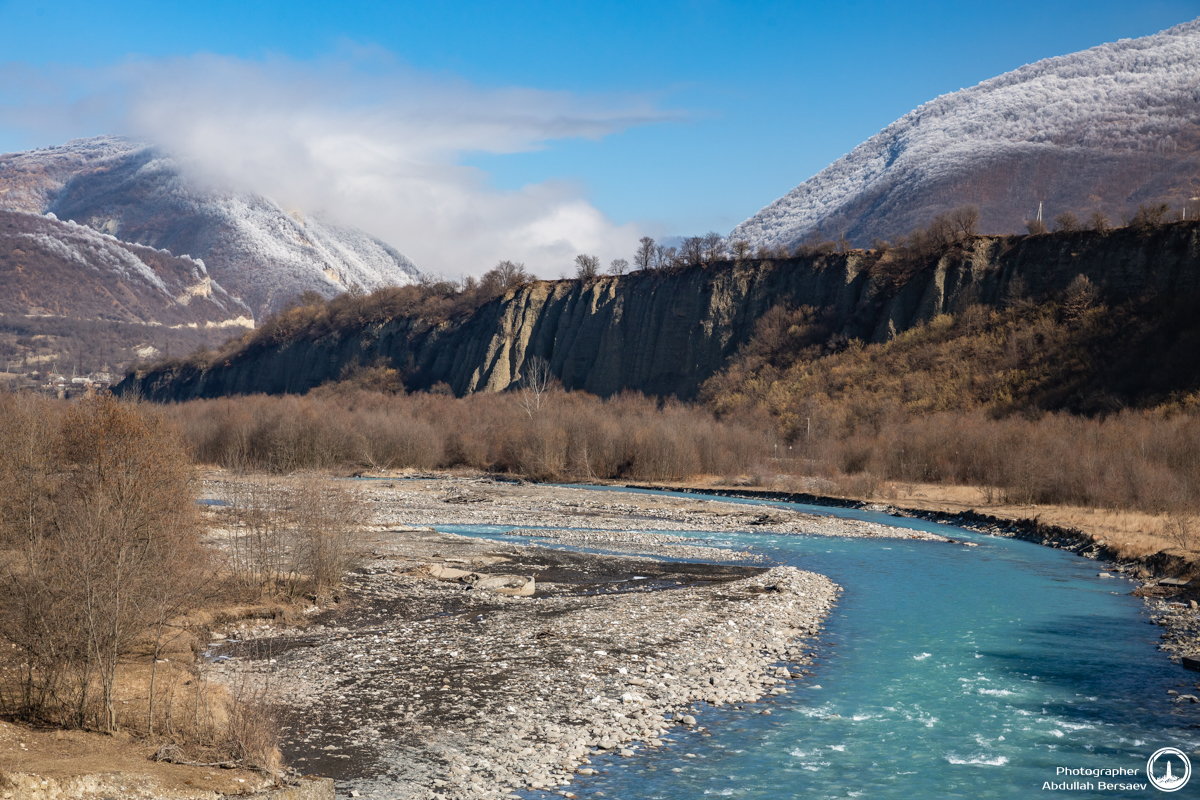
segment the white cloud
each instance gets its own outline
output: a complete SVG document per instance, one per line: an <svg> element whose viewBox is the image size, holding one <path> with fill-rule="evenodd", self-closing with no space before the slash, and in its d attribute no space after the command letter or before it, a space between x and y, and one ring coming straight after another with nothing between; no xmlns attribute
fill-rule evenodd
<svg viewBox="0 0 1200 800"><path fill-rule="evenodd" d="M0 123L28 129L33 125L64 138L107 130L154 142L173 154L205 180L260 192L287 206L323 214L381 237L411 257L425 271L447 274L480 273L502 258L520 260L545 277L557 277L580 251L599 254L605 260L631 254L642 231L634 224L616 225L587 201L582 187L568 180L532 184L512 192L490 187L486 175L462 162L473 153L505 154L532 151L564 137L598 139L626 128L678 118L644 97L580 95L523 88L488 88L408 69L380 51L358 48L339 57L303 63L283 58L254 61L211 55L162 60L136 60L94 72L34 71L17 64L0 69ZM15 92L10 80L33 73L40 81L37 93Z"/></svg>

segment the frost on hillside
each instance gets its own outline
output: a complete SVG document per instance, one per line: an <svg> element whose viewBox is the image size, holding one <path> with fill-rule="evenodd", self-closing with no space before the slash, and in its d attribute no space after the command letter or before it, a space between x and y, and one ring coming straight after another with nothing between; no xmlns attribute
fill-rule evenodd
<svg viewBox="0 0 1200 800"><path fill-rule="evenodd" d="M184 325L216 325L241 324L250 317L250 309L210 278L203 261L129 243L71 221L59 221L52 213L44 215L0 211L0 309L0 313L50 313L82 319L99 319Z"/></svg>
<svg viewBox="0 0 1200 800"><path fill-rule="evenodd" d="M730 239L746 239L756 246L792 245L816 230L828 237L844 233L859 243L905 231L954 204L975 203L981 207L984 226L998 231L1018 225L1043 202L1059 211L1098 210L1117 215L1123 203L1194 194L1192 180L1200 176L1196 155L1200 135L1200 23L1200 19L1148 37L1107 44L1065 56L1047 59L931 101L902 117L812 178L735 228Z"/></svg>
<svg viewBox="0 0 1200 800"><path fill-rule="evenodd" d="M203 260L214 277L260 317L308 289L329 297L356 285L369 290L385 285L405 285L420 277L415 265L396 250L361 231L287 211L266 197L214 188L190 178L179 162L147 145L115 136L73 141L62 146L0 156L0 210L55 214L59 219L73 221L123 240Z"/></svg>

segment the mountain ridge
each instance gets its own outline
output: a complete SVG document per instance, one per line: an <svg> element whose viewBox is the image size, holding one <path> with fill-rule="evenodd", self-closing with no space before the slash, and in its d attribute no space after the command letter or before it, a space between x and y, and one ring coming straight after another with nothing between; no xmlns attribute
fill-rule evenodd
<svg viewBox="0 0 1200 800"><path fill-rule="evenodd" d="M0 155L0 210L55 214L60 219L77 221L126 241L204 260L214 279L261 317L307 290L329 297L356 285L369 291L384 285L413 283L420 275L414 264L393 247L362 232L315 217L288 212L272 200L259 195L207 187L189 178L183 163L147 144L119 137L107 136L70 141L62 146Z"/></svg>
<svg viewBox="0 0 1200 800"><path fill-rule="evenodd" d="M1082 217L1098 211L1116 220L1141 203L1160 200L1183 206L1200 194L1200 19L1149 36L1105 44L1072 54L1045 59L929 101L894 122L736 227L728 240L745 239L754 247L793 247L811 234L845 238L859 245L904 234L941 211L968 203L980 207L982 232L1001 233L1019 230L1045 204L1049 218L1068 210Z"/></svg>
<svg viewBox="0 0 1200 800"><path fill-rule="evenodd" d="M252 327L251 310L211 278L203 261L121 241L83 225L58 220L53 216L0 211L0 281L6 289L0 296L0 313L33 316L56 316L157 325L220 327Z"/></svg>

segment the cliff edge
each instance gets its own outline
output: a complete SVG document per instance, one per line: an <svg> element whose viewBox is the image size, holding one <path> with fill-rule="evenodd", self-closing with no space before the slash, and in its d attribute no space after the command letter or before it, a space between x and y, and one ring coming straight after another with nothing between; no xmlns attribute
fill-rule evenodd
<svg viewBox="0 0 1200 800"><path fill-rule="evenodd" d="M1113 304L1165 294L1178 297L1200 292L1200 223L1182 222L1152 228L970 238L921 263L897 264L873 250L774 260L730 262L585 280L539 281L520 286L462 316L438 323L407 316L375 320L313 335L259 337L231 355L205 363L174 363L133 372L114 391L136 391L155 402L258 393L302 393L341 376L347 365L387 363L400 371L409 390L424 390L444 382L457 394L503 391L517 383L530 358L543 357L566 388L607 396L626 390L690 399L752 335L758 318L775 305L824 307L833 311L840 336L880 342L940 314L958 312L971 305L1000 306L1021 292L1035 299L1060 297L1077 275L1086 275L1098 289L1101 301Z"/></svg>

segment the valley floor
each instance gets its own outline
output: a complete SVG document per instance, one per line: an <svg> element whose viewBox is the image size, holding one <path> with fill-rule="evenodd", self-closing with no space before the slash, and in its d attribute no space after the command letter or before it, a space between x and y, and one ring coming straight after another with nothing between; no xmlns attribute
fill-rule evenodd
<svg viewBox="0 0 1200 800"><path fill-rule="evenodd" d="M822 575L767 563L758 552L712 540L713 531L929 539L929 547L954 546L952 539L891 526L704 498L605 492L568 486L538 485L477 474L409 474L337 480L372 511L355 544L363 555L334 608L306 612L302 622L242 621L216 627L205 671L208 678L230 687L267 686L282 712L284 757L298 772L335 778L339 796L438 798L497 797L536 789L572 796L573 783L650 749L679 747L706 735L702 710L707 703L764 715L791 684L820 680L809 671L823 623L842 590ZM1197 611L1182 597L1147 599L1161 609L1167 648L1177 655L1200 651ZM17 771L30 751L65 746L14 725L0 729L0 776ZM203 484L203 498L218 501L233 497L250 481L289 481L210 472ZM212 798L235 788L203 783L230 772L195 768L198 780L166 798ZM226 546L219 514L213 514L212 546ZM527 596L499 593L483 585L522 587ZM133 798L143 785L131 770L125 782ZM107 787L127 777L109 770Z"/></svg>
<svg viewBox="0 0 1200 800"><path fill-rule="evenodd" d="M341 791L364 797L494 797L530 788L569 793L573 782L592 773L596 756L629 756L653 748L678 746L682 734L705 735L698 708L708 702L765 714L793 680L803 680L822 623L841 589L819 574L763 564L757 553L690 542L689 532L771 530L776 532L914 538L910 530L708 500L619 494L497 480L484 476L425 475L353 481L355 496L374 507L374 522L360 540L366 554L339 606L289 630L249 624L225 630L215 677L224 682L269 681L288 707L283 753L299 771L334 776ZM515 586L533 577L532 596L509 596L475 586L481 577L513 576ZM457 526L502 526L515 529L502 542L447 532ZM218 500L236 490L236 480L215 475L206 486L206 495ZM945 538L916 533L938 547Z"/></svg>

